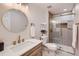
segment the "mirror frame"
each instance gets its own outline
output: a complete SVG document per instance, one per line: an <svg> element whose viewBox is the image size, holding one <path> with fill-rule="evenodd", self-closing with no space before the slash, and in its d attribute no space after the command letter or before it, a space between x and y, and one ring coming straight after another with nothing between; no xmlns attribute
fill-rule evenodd
<svg viewBox="0 0 79 59"><path fill-rule="evenodd" d="M20 33L24 31L27 27L29 22L28 23L28 18L26 14L22 11L19 9L9 9L6 11L4 11L2 16L1 17L1 23L4 28L9 32L16 33ZM27 20L26 28L19 32L13 32L8 29L3 23L3 16L4 16L6 12L11 11L9 10L14 10L22 13L27 19L26 22Z"/></svg>

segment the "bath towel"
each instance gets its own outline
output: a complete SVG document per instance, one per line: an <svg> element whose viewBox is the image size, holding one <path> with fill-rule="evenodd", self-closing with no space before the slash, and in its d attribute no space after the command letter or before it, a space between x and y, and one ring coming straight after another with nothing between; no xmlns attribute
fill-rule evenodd
<svg viewBox="0 0 79 59"><path fill-rule="evenodd" d="M35 38L35 26L31 26L31 37L34 38Z"/></svg>

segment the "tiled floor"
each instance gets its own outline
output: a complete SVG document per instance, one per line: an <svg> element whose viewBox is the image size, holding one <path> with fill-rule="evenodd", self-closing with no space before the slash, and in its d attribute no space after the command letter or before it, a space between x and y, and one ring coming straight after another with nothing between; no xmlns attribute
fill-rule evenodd
<svg viewBox="0 0 79 59"><path fill-rule="evenodd" d="M43 49L43 56L73 56L72 49L71 47L65 46L61 46L62 48L62 50L57 50L57 53L52 52L54 51L49 50L46 48Z"/></svg>
<svg viewBox="0 0 79 59"><path fill-rule="evenodd" d="M53 51L48 51L44 50L43 52L43 56L73 56L73 54L69 53L68 52L59 50L57 53L51 52Z"/></svg>

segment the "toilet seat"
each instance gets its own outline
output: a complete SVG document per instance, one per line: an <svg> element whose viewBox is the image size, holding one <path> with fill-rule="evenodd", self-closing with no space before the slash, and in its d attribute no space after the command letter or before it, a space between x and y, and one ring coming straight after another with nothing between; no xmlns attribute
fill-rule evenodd
<svg viewBox="0 0 79 59"><path fill-rule="evenodd" d="M41 39L42 41L44 46L53 51L56 51L58 49L58 45L54 43L47 43L48 41L48 36L44 35L40 37L42 38Z"/></svg>
<svg viewBox="0 0 79 59"><path fill-rule="evenodd" d="M58 49L58 48L57 44L53 43L47 43L43 45L49 49L54 51Z"/></svg>

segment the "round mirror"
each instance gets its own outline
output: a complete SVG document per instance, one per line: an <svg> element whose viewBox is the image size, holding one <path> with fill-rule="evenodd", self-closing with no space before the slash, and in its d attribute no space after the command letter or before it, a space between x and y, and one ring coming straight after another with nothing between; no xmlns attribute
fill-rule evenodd
<svg viewBox="0 0 79 59"><path fill-rule="evenodd" d="M9 31L13 32L17 32L15 33L23 31L27 26L28 24L28 20L25 14L22 12L18 10L14 9L11 9L6 12L4 14L2 18L2 23L5 28Z"/></svg>

